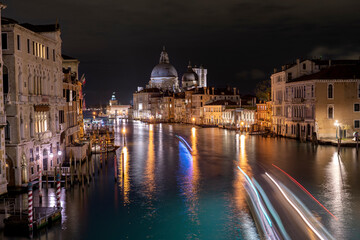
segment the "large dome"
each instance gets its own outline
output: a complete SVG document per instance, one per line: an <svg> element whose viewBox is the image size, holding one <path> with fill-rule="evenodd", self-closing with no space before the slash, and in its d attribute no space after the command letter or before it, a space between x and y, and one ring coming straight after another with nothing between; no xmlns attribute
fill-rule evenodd
<svg viewBox="0 0 360 240"><path fill-rule="evenodd" d="M160 63L154 67L151 73L151 78L166 77L178 77L178 74L174 66L169 63Z"/></svg>

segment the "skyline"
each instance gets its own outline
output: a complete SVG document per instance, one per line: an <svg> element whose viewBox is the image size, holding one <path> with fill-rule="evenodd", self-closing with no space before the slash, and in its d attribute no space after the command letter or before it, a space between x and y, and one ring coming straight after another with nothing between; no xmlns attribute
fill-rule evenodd
<svg viewBox="0 0 360 240"><path fill-rule="evenodd" d="M105 1L101 2L89 1L54 1L50 2L38 0L34 1L2 1L8 6L3 12L3 16L15 19L20 23L45 24L54 23L59 19L63 43L63 54L80 59L80 76L85 72L86 80L85 92L87 104L105 104L110 98L113 91L117 93L117 98L124 104L128 104L137 86L145 86L150 78L151 70L158 62L162 46L165 45L172 63L178 72L180 78L186 70L189 60L195 65L203 64L208 70L208 85L219 87L229 85L240 88L241 92L246 93L252 92L258 82L268 79L274 68L278 68L282 65L293 62L297 58L315 57L332 58L349 58L358 59L360 55L359 47L360 33L353 30L358 27L360 18L356 13L360 3L356 1L328 1L326 7L321 4L308 1L294 2L273 1L264 3L260 1L223 1L220 7L216 1L179 2L161 1L149 3L145 1L129 2ZM97 87L99 82L103 82L103 90L99 93Z"/></svg>

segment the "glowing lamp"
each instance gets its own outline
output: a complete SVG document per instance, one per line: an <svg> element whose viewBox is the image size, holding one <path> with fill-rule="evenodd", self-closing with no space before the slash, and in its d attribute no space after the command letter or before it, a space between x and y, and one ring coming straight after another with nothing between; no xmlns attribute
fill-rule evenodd
<svg viewBox="0 0 360 240"><path fill-rule="evenodd" d="M58 155L61 156L62 155L62 151L58 151Z"/></svg>

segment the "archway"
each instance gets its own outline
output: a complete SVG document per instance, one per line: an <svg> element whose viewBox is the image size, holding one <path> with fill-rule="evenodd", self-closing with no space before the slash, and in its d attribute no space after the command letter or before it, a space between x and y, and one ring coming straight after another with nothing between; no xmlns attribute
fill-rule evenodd
<svg viewBox="0 0 360 240"><path fill-rule="evenodd" d="M13 162L8 156L7 154L6 157L6 177L8 184L8 186L15 186L15 171Z"/></svg>

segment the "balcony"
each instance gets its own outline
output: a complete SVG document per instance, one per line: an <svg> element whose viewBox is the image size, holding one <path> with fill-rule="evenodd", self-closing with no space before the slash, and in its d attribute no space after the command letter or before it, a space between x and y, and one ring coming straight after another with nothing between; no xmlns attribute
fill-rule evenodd
<svg viewBox="0 0 360 240"><path fill-rule="evenodd" d="M24 96L26 95L19 94L18 98L20 102L28 102L28 96Z"/></svg>
<svg viewBox="0 0 360 240"><path fill-rule="evenodd" d="M292 101L292 103L296 104L299 103L303 103L305 99L303 98L293 98Z"/></svg>
<svg viewBox="0 0 360 240"><path fill-rule="evenodd" d="M47 132L38 133L37 132L35 137L37 141L44 142L50 141L51 137L52 137L52 133L49 131L45 131Z"/></svg>

